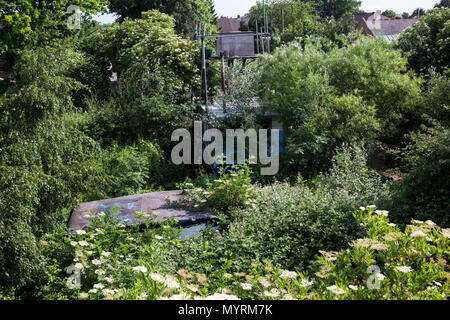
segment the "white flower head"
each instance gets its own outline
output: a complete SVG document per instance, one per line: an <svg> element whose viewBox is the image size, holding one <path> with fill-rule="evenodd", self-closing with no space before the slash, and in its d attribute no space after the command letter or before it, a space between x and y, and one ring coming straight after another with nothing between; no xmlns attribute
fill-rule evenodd
<svg viewBox="0 0 450 320"><path fill-rule="evenodd" d="M308 287L313 285L313 282L308 280L309 279L302 279L301 282L300 286L304 287Z"/></svg>
<svg viewBox="0 0 450 320"><path fill-rule="evenodd" d="M80 270L84 268L83 264L81 263L76 263L74 266L75 269Z"/></svg>
<svg viewBox="0 0 450 320"><path fill-rule="evenodd" d="M76 233L78 235L85 235L86 233L86 231L82 230L77 230Z"/></svg>
<svg viewBox="0 0 450 320"><path fill-rule="evenodd" d="M345 290L336 286L337 285L332 285L334 286L327 287L327 290L332 292L333 293L337 295L340 295L345 293Z"/></svg>
<svg viewBox="0 0 450 320"><path fill-rule="evenodd" d="M348 286L349 288L350 289L355 291L358 290L358 286L354 285L350 285Z"/></svg>
<svg viewBox="0 0 450 320"><path fill-rule="evenodd" d="M144 266L139 266L131 268L135 271L139 272L146 273L148 272L147 268Z"/></svg>
<svg viewBox="0 0 450 320"><path fill-rule="evenodd" d="M98 265L102 264L102 261L101 261L97 259L94 259L90 262L94 265Z"/></svg>
<svg viewBox="0 0 450 320"><path fill-rule="evenodd" d="M103 289L102 291L103 295L107 296L112 295L114 295L117 291L114 289Z"/></svg>
<svg viewBox="0 0 450 320"><path fill-rule="evenodd" d="M164 283L165 282L165 278L161 275L156 273L152 273L149 275L152 280L160 283Z"/></svg>
<svg viewBox="0 0 450 320"><path fill-rule="evenodd" d="M206 297L204 300L240 300L239 298L233 295L231 295L220 293L215 293L214 295Z"/></svg>
<svg viewBox="0 0 450 320"><path fill-rule="evenodd" d="M85 246L83 247L88 246L89 246L89 243L88 242L83 240L84 241L80 241L77 243L81 246Z"/></svg>
<svg viewBox="0 0 450 320"><path fill-rule="evenodd" d="M283 270L280 276L282 278L287 278L294 279L298 277L298 274L295 272L291 271Z"/></svg>
<svg viewBox="0 0 450 320"><path fill-rule="evenodd" d="M102 251L101 255L105 257L107 257L111 256L111 253L109 252Z"/></svg>
<svg viewBox="0 0 450 320"><path fill-rule="evenodd" d="M389 211L383 210L376 210L375 213L380 216L387 217L388 217Z"/></svg>
<svg viewBox="0 0 450 320"><path fill-rule="evenodd" d="M175 278L171 276L167 276L164 282L165 285L170 289L176 289L180 288L180 285L176 279L177 278Z"/></svg>
<svg viewBox="0 0 450 320"><path fill-rule="evenodd" d="M265 291L264 294L264 296L268 297L272 297L274 298L279 297L280 293L276 288L272 288L270 292L269 291Z"/></svg>
<svg viewBox="0 0 450 320"><path fill-rule="evenodd" d="M100 283L98 283L94 285L93 288L96 289L103 289L104 287L104 285Z"/></svg>
<svg viewBox="0 0 450 320"><path fill-rule="evenodd" d="M239 285L243 288L242 289L246 290L250 290L252 289L252 285L248 283L242 283Z"/></svg>
<svg viewBox="0 0 450 320"><path fill-rule="evenodd" d="M409 266L399 266L395 267L396 270L403 273L408 273L412 271L412 268Z"/></svg>
<svg viewBox="0 0 450 320"><path fill-rule="evenodd" d="M410 236L413 237L426 237L426 234L422 231L415 231L411 233Z"/></svg>
<svg viewBox="0 0 450 320"><path fill-rule="evenodd" d="M95 269L95 274L100 275L104 275L105 273L105 271L101 269L97 269L96 271Z"/></svg>

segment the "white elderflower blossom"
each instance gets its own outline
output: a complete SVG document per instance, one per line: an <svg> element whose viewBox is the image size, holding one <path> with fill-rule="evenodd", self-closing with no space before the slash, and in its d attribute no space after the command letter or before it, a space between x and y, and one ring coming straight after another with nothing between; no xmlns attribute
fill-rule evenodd
<svg viewBox="0 0 450 320"><path fill-rule="evenodd" d="M258 282L265 288L267 288L271 286L271 284L266 278L262 277L260 277L259 279L258 277Z"/></svg>
<svg viewBox="0 0 450 320"><path fill-rule="evenodd" d="M89 246L89 243L88 242L83 240L84 241L80 241L77 243L81 246Z"/></svg>
<svg viewBox="0 0 450 320"><path fill-rule="evenodd" d="M102 264L102 261L101 261L97 259L94 259L90 262L94 265L98 265Z"/></svg>
<svg viewBox="0 0 450 320"><path fill-rule="evenodd" d="M139 272L146 273L148 272L147 268L143 266L139 266L131 268L135 271Z"/></svg>
<svg viewBox="0 0 450 320"><path fill-rule="evenodd" d="M298 277L298 274L295 272L291 271L283 270L280 276L282 278L287 278L294 279Z"/></svg>
<svg viewBox="0 0 450 320"><path fill-rule="evenodd" d="M444 237L449 238L450 238L450 229L441 229L441 232Z"/></svg>
<svg viewBox="0 0 450 320"><path fill-rule="evenodd" d="M246 290L250 290L252 289L252 285L248 283L242 283L239 285L243 288L242 289Z"/></svg>
<svg viewBox="0 0 450 320"><path fill-rule="evenodd" d="M337 285L332 285L334 286L327 287L327 290L337 295L340 295L345 293L345 290L336 286Z"/></svg>
<svg viewBox="0 0 450 320"><path fill-rule="evenodd" d="M149 275L151 279L155 281L160 283L164 283L165 279L162 275L156 273L152 273Z"/></svg>
<svg viewBox="0 0 450 320"><path fill-rule="evenodd" d="M94 285L93 288L96 289L103 289L104 287L104 285L100 283L98 283Z"/></svg>
<svg viewBox="0 0 450 320"><path fill-rule="evenodd" d="M426 234L422 231L415 231L411 233L410 236L413 237L426 237Z"/></svg>
<svg viewBox="0 0 450 320"><path fill-rule="evenodd" d="M105 273L105 271L101 269L97 269L96 271L95 269L95 274L100 275L104 275Z"/></svg>
<svg viewBox="0 0 450 320"><path fill-rule="evenodd" d="M216 293L203 299L204 300L240 300L237 296L220 293ZM200 300L202 300L201 297Z"/></svg>
<svg viewBox="0 0 450 320"><path fill-rule="evenodd" d="M396 227L396 224L392 223L391 223L386 224L390 227Z"/></svg>
<svg viewBox="0 0 450 320"><path fill-rule="evenodd" d="M313 282L308 280L309 279L302 279L301 282L300 286L305 287L312 286L313 284Z"/></svg>
<svg viewBox="0 0 450 320"><path fill-rule="evenodd" d="M112 284L113 283L113 279L110 277L105 277L104 280L105 281L109 284Z"/></svg>
<svg viewBox="0 0 450 320"><path fill-rule="evenodd" d="M84 268L83 264L81 263L76 263L74 266L75 269L80 270Z"/></svg>
<svg viewBox="0 0 450 320"><path fill-rule="evenodd" d="M395 267L396 270L403 273L408 273L412 271L412 268L409 266L399 266Z"/></svg>
<svg viewBox="0 0 450 320"><path fill-rule="evenodd" d="M354 285L350 285L348 286L349 288L350 289L355 291L358 290L358 286Z"/></svg>
<svg viewBox="0 0 450 320"><path fill-rule="evenodd" d="M102 292L104 296L113 295L118 291L114 289L103 289Z"/></svg>
<svg viewBox="0 0 450 320"><path fill-rule="evenodd" d="M264 291L264 296L268 297L272 297L274 298L279 297L280 293L278 289L273 288L270 292L268 291Z"/></svg>
<svg viewBox="0 0 450 320"><path fill-rule="evenodd" d="M76 233L78 235L85 235L86 233L86 231L82 230L77 230Z"/></svg>
<svg viewBox="0 0 450 320"><path fill-rule="evenodd" d="M169 276L165 278L164 284L170 289L177 289L181 287L176 279L177 278L171 277L173 276Z"/></svg>
<svg viewBox="0 0 450 320"><path fill-rule="evenodd" d="M376 214L381 216L388 217L389 211L383 210L376 210L375 212Z"/></svg>
<svg viewBox="0 0 450 320"><path fill-rule="evenodd" d="M107 257L111 256L111 253L109 252L102 251L101 255L105 257Z"/></svg>

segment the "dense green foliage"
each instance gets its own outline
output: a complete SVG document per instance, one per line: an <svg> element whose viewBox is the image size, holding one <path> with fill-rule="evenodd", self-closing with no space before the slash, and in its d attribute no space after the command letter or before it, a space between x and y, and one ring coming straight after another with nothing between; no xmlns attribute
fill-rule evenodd
<svg viewBox="0 0 450 320"><path fill-rule="evenodd" d="M352 19L345 25L340 18L359 9L359 1L267 1L267 12L275 51L243 64L237 61L225 66L226 92L219 92L216 63L208 64L208 87L211 100L224 106L225 119L206 117L200 111L199 44L191 39L200 22L213 34L218 28L212 0L154 1L110 1L110 8L121 16L120 22L104 27L86 18L79 31L67 30L68 4L79 5L86 15L105 9L109 2L101 0L61 1L0 1L0 64L8 63L5 73L2 67L0 85L0 299L449 299L449 228L450 180L448 34L448 9L434 9L404 33L396 45L354 33ZM278 176L260 176L259 165L220 166L216 175L209 166L174 165L170 159L172 131L181 127L191 131L194 120L201 120L219 129L270 127L266 112L279 112L284 126L284 144ZM71 212L82 202L163 190L184 189L184 199L166 205L213 211L220 218L190 239L177 226L177 221L154 222L156 213L135 213L139 226L120 219L118 208L90 215L92 227L68 234L66 225ZM250 11L249 29L262 26L262 6L259 2ZM380 166L375 160L387 154Z"/></svg>
<svg viewBox="0 0 450 320"><path fill-rule="evenodd" d="M287 153L291 166L302 172L314 172L326 168L336 147L344 143L352 143L358 141L367 146L374 142L374 138L385 138L387 141L402 134L402 125L408 122L408 113L414 113L420 90L418 79L406 73L406 61L398 51L392 50L387 43L378 39L364 38L345 48L335 48L329 52L324 52L318 44L307 45L305 49L295 43L281 48L272 55L264 57L261 62L262 82L265 88L267 98L266 107L279 111L287 129L288 149Z"/></svg>
<svg viewBox="0 0 450 320"><path fill-rule="evenodd" d="M0 34L0 63L3 57L7 65L12 65L20 50L28 44L32 45L38 42L46 42L50 38L57 36L59 37L68 32L67 23L68 19L74 12L67 12L71 5L76 6L82 11L85 16L99 12L104 11L108 0L61 0L55 1L43 0L39 1L25 0L0 0L0 23L4 28Z"/></svg>
<svg viewBox="0 0 450 320"><path fill-rule="evenodd" d="M134 19L143 18L142 13L151 10L158 10L163 13L173 16L176 22L176 30L181 33L187 36L192 36L199 22L206 23L214 29L208 31L211 32L218 28L214 25L217 23L217 18L214 13L214 5L212 1L208 0L148 0L144 1L126 0L111 0L109 6L110 11L119 15L119 20L123 21L127 18Z"/></svg>
<svg viewBox="0 0 450 320"><path fill-rule="evenodd" d="M450 18L450 8L439 8L432 11L432 12L422 17L420 21L409 28L403 33L398 41L398 47L409 54L408 60L410 68L419 73L426 74L431 69L441 72L449 67L450 55L450 26L449 22Z"/></svg>
<svg viewBox="0 0 450 320"><path fill-rule="evenodd" d="M300 41L312 37L322 37L332 42L341 46L346 44L351 34L354 30L354 23L351 19L345 23L339 16L334 16L330 19L321 18L320 14L314 1L292 1L279 1L269 2L266 9L266 14L269 18L270 22L268 25L269 30L274 36L274 45L284 44L295 40ZM249 21L247 25L241 24L241 30L255 30L257 23L259 28L263 27L264 23L263 7L261 2L256 2L258 3L249 10Z"/></svg>

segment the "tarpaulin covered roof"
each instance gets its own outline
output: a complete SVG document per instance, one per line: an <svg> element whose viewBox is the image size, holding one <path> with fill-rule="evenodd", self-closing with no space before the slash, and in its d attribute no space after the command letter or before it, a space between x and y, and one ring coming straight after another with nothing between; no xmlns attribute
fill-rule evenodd
<svg viewBox="0 0 450 320"><path fill-rule="evenodd" d="M96 216L102 212L109 212L117 206L119 213L113 215L115 215L129 225L143 222L136 219L136 212L146 213L150 215L157 214L155 221L161 222L166 220L171 217L178 221L180 226L195 224L218 219L213 213L209 211L193 212L183 208L172 207L167 204L166 199L173 201L179 201L183 196L183 191L180 190L176 191L167 191L136 195L98 201L83 203L75 209L70 218L68 225L69 232L73 232L91 227L91 218L89 214Z"/></svg>

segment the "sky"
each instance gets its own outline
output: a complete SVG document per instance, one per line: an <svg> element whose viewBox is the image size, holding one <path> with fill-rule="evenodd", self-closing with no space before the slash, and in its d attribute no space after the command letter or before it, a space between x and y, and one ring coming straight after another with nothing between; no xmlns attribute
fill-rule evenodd
<svg viewBox="0 0 450 320"><path fill-rule="evenodd" d="M362 0L361 9L368 12L371 12L379 10L392 10L399 14L405 12L412 13L417 8L429 9L433 8L435 4L439 2L439 0ZM214 0L217 15L219 16L231 17L235 17L238 15L243 15L249 11L250 7L256 4L256 0ZM103 24L115 22L115 17L112 15L102 15L95 18Z"/></svg>

